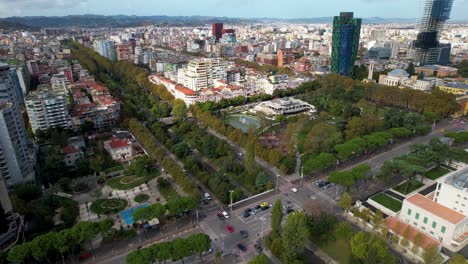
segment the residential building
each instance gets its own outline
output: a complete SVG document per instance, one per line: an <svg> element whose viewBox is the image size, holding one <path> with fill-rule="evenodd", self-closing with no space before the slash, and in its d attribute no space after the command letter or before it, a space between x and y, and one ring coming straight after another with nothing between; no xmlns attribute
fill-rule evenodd
<svg viewBox="0 0 468 264"><path fill-rule="evenodd" d="M302 57L299 61L294 64L294 70L300 72L308 72L312 70L312 65L309 58L306 57Z"/></svg>
<svg viewBox="0 0 468 264"><path fill-rule="evenodd" d="M453 210L461 213L468 217L468 166L461 169L450 173L437 180L437 186L435 194L433 200L438 203Z"/></svg>
<svg viewBox="0 0 468 264"><path fill-rule="evenodd" d="M337 73L343 76L352 77L354 65L358 52L361 24L362 20L359 18L353 18L353 12L341 12L339 16L334 17L333 25L332 46L332 55L331 70L333 73Z"/></svg>
<svg viewBox="0 0 468 264"><path fill-rule="evenodd" d="M79 159L83 157L84 154L82 150L72 145L68 145L62 148L63 158L64 162L66 166L72 168L72 169L76 168L76 164Z"/></svg>
<svg viewBox="0 0 468 264"><path fill-rule="evenodd" d="M117 58L117 56L113 41L109 40L95 40L93 44L93 46L94 50L100 54L102 56L107 58L111 60L116 60Z"/></svg>
<svg viewBox="0 0 468 264"><path fill-rule="evenodd" d="M33 169L34 163L33 153L29 147L29 141L20 112L10 102L0 101L0 176L9 188L15 185L34 181L34 173Z"/></svg>
<svg viewBox="0 0 468 264"><path fill-rule="evenodd" d="M195 59L188 62L187 68L178 70L178 83L196 92L202 89L210 87L213 85L214 80L222 80L226 81L227 77L227 68L228 64L227 61L217 58L205 58L201 59Z"/></svg>
<svg viewBox="0 0 468 264"><path fill-rule="evenodd" d="M39 73L39 68L36 60L30 60L26 62L27 68L29 75L33 76L37 76Z"/></svg>
<svg viewBox="0 0 468 264"><path fill-rule="evenodd" d="M128 61L133 62L133 49L131 45L127 44L122 44L120 45L116 45L116 56L118 61Z"/></svg>
<svg viewBox="0 0 468 264"><path fill-rule="evenodd" d="M51 81L51 87L54 94L66 96L69 94L70 88L70 81L68 77L62 72L61 73L55 74L52 76Z"/></svg>
<svg viewBox="0 0 468 264"><path fill-rule="evenodd" d="M51 127L71 128L71 118L68 109L68 98L64 95L60 93L55 93L54 90L47 86L41 86L38 90L30 92L26 98L25 103L31 127L34 132L38 130L45 130Z"/></svg>
<svg viewBox="0 0 468 264"><path fill-rule="evenodd" d="M104 141L104 147L106 150L111 156L113 160L118 161L126 161L130 160L133 156L133 150L132 143L130 140L126 139L120 139L115 136L114 136L110 139L112 140Z"/></svg>

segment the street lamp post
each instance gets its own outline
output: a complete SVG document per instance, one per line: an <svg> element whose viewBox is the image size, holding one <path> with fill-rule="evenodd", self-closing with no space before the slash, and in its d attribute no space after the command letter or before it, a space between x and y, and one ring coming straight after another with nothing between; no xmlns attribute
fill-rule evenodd
<svg viewBox="0 0 468 264"><path fill-rule="evenodd" d="M233 198L232 193L235 191L233 190L228 191L230 192L230 202L231 214L233 210Z"/></svg>
<svg viewBox="0 0 468 264"><path fill-rule="evenodd" d="M278 193L279 183L279 174L275 175L277 176L276 187L276 193Z"/></svg>
<svg viewBox="0 0 468 264"><path fill-rule="evenodd" d="M300 185L302 188L303 182L303 168L301 165L300 176Z"/></svg>

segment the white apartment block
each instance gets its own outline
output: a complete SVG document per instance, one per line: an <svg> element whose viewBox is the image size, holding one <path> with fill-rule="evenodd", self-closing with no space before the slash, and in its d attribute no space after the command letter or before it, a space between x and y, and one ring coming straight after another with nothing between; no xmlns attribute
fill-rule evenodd
<svg viewBox="0 0 468 264"><path fill-rule="evenodd" d="M69 114L67 100L69 99L63 95L54 93L50 90L41 89L37 91L32 92L26 97L25 102L30 124L34 132L38 130L44 130L50 127L58 127L69 128L71 125L71 118Z"/></svg>
<svg viewBox="0 0 468 264"><path fill-rule="evenodd" d="M52 90L55 94L68 95L71 85L70 87L70 82L63 72L59 73L52 76L51 81Z"/></svg>
<svg viewBox="0 0 468 264"><path fill-rule="evenodd" d="M467 216L468 216L468 166L461 169L448 174L438 180L436 191L434 197L434 201L442 205Z"/></svg>
<svg viewBox="0 0 468 264"><path fill-rule="evenodd" d="M34 164L33 152L29 147L26 132L20 112L9 102L0 101L0 176L8 187L27 182L34 182L33 162Z"/></svg>
<svg viewBox="0 0 468 264"><path fill-rule="evenodd" d="M202 89L207 88L213 85L213 80L226 80L227 76L227 68L228 62L218 58L205 58L199 59L191 60L188 64L186 69L178 69L178 82L182 85L192 90L197 92Z"/></svg>

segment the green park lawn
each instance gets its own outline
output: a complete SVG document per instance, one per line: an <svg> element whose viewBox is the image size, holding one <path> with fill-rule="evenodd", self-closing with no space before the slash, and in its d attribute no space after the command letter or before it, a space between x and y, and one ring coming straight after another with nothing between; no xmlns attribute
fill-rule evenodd
<svg viewBox="0 0 468 264"><path fill-rule="evenodd" d="M91 205L90 210L99 215L108 214L114 214L119 212L126 208L128 204L127 200L121 199L112 198L110 199L99 199L93 202Z"/></svg>
<svg viewBox="0 0 468 264"><path fill-rule="evenodd" d="M129 190L149 181L157 176L157 173L151 173L150 175L144 176L140 176L140 177L132 175L128 176L123 176L110 179L107 181L107 185L114 189L121 190Z"/></svg>
<svg viewBox="0 0 468 264"><path fill-rule="evenodd" d="M371 198L371 199L389 209L395 212L396 212L400 211L402 206L402 202L391 197L383 193L379 193Z"/></svg>
<svg viewBox="0 0 468 264"><path fill-rule="evenodd" d="M395 190L405 195L414 191L424 185L419 181L415 180L411 180L409 185L405 192L405 190L407 183L407 181L406 181L399 185L393 188Z"/></svg>
<svg viewBox="0 0 468 264"><path fill-rule="evenodd" d="M149 200L149 195L145 194L140 194L138 195L137 195L134 199L135 202L139 203L143 203Z"/></svg>
<svg viewBox="0 0 468 264"><path fill-rule="evenodd" d="M439 168L434 168L428 171L425 175L428 178L432 180L435 180L440 177L450 172L451 171L447 169L442 167L437 167Z"/></svg>

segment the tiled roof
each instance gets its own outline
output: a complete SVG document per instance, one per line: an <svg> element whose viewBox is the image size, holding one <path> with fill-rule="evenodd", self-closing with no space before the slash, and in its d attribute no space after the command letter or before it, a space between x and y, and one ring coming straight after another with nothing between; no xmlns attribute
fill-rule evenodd
<svg viewBox="0 0 468 264"><path fill-rule="evenodd" d="M416 237L418 234L421 238L421 243L419 246L425 249L433 247L437 247L441 244L438 241L421 232L415 228L403 222L392 216L388 216L384 221L384 223L387 228L400 236L404 237L405 232L408 227L408 235L407 239L413 243L414 243Z"/></svg>
<svg viewBox="0 0 468 264"><path fill-rule="evenodd" d="M62 150L62 151L65 155L70 154L76 153L80 152L80 150L71 145L69 145L65 146Z"/></svg>
<svg viewBox="0 0 468 264"><path fill-rule="evenodd" d="M442 205L433 201L418 193L417 193L412 196L406 199L406 201L415 205L433 214L454 224L456 224L463 220L465 217L464 215L456 211Z"/></svg>
<svg viewBox="0 0 468 264"><path fill-rule="evenodd" d="M109 145L111 149L116 149L126 147L130 145L131 143L127 140L121 140L113 136Z"/></svg>

